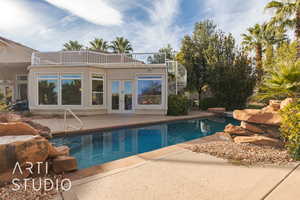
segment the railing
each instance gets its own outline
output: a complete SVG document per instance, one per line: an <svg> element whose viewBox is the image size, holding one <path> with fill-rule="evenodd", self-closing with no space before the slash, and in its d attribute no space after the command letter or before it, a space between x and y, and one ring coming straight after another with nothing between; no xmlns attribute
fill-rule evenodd
<svg viewBox="0 0 300 200"><path fill-rule="evenodd" d="M166 55L163 53L140 53L120 54L106 53L102 53L91 51L60 51L58 52L34 52L32 55L32 65L63 65L86 64L166 64Z"/></svg>
<svg viewBox="0 0 300 200"><path fill-rule="evenodd" d="M84 125L81 119L78 117L77 116L71 109L66 109L64 113L64 129L65 133L69 128L77 129L81 130L82 129ZM73 126L71 125L67 125L67 116L68 112L79 122L80 126L80 127Z"/></svg>

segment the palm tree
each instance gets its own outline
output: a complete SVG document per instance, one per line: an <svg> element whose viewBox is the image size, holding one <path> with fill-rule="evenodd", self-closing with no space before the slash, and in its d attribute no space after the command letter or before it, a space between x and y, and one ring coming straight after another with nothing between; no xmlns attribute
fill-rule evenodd
<svg viewBox="0 0 300 200"><path fill-rule="evenodd" d="M279 0L277 1L272 1L267 4L265 8L266 9L273 9L275 10L275 14L272 18L270 22L271 25L279 25L279 26L291 28L295 30L295 36L297 43L297 57L299 60L300 56L300 0Z"/></svg>
<svg viewBox="0 0 300 200"><path fill-rule="evenodd" d="M268 99L276 98L277 99L283 99L287 97L298 98L300 97L300 61L294 62L290 61L288 62L282 62L276 65L274 69L270 70L265 76L263 80L257 96L256 97L261 100Z"/></svg>
<svg viewBox="0 0 300 200"><path fill-rule="evenodd" d="M64 49L62 50L67 51L78 51L83 49L83 45L82 45L77 41L73 41L71 40L63 45L64 47Z"/></svg>
<svg viewBox="0 0 300 200"><path fill-rule="evenodd" d="M115 40L111 42L110 48L112 49L114 53L129 53L133 51L133 49L130 43L126 38L120 37L116 37L116 39Z"/></svg>
<svg viewBox="0 0 300 200"><path fill-rule="evenodd" d="M103 40L104 39L100 38L102 39L96 38L94 40L89 42L91 46L90 49L91 50L99 51L103 51L105 52L107 51L109 46L108 47L108 42Z"/></svg>
<svg viewBox="0 0 300 200"><path fill-rule="evenodd" d="M243 44L246 51L251 51L255 50L256 69L258 74L258 78L259 80L262 75L263 71L262 65L263 51L263 46L265 42L264 33L266 31L266 27L265 25L261 25L257 24L253 27L248 28L248 34L242 34L243 39L242 46Z"/></svg>
<svg viewBox="0 0 300 200"><path fill-rule="evenodd" d="M286 31L284 28L282 28L266 25L268 24L261 24L263 25L256 24L255 26L248 28L248 34L242 34L243 40L242 44L243 44L246 51L255 51L256 68L258 76L258 80L261 80L260 79L263 74L263 54L267 47L268 48L273 48L274 45L280 45L282 42L287 40Z"/></svg>

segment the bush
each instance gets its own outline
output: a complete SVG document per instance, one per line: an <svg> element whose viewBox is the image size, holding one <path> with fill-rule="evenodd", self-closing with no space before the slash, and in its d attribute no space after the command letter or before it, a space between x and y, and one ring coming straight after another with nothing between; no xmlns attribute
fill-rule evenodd
<svg viewBox="0 0 300 200"><path fill-rule="evenodd" d="M285 139L287 148L294 159L299 160L300 160L300 99L299 99L292 103L286 107L280 112L282 119L282 124L280 130L283 138Z"/></svg>
<svg viewBox="0 0 300 200"><path fill-rule="evenodd" d="M202 110L207 110L208 108L217 107L219 106L218 98L217 100L215 97L206 97L208 98L201 99L199 103L199 108Z"/></svg>
<svg viewBox="0 0 300 200"><path fill-rule="evenodd" d="M187 97L186 97L182 95L169 95L168 100L168 115L178 116L179 115L187 115L190 107L190 102Z"/></svg>

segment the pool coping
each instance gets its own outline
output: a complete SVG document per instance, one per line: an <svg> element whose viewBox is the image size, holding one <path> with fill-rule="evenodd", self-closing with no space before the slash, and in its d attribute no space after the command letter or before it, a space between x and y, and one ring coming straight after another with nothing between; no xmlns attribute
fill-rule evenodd
<svg viewBox="0 0 300 200"><path fill-rule="evenodd" d="M64 174L64 178L68 178L72 181L80 182L84 179L92 179L96 176L102 176L108 173L116 172L125 169L141 165L149 161L154 161L159 159L170 154L177 153L181 152L190 148L194 145L214 141L225 141L223 132L217 132L217 133L207 136L188 141L165 147L151 151L134 155L109 162L87 168Z"/></svg>
<svg viewBox="0 0 300 200"><path fill-rule="evenodd" d="M89 128L78 130L63 131L59 131L51 132L53 138L67 136L84 134L85 133L96 132L103 131L107 131L115 129L127 128L143 126L148 125L152 125L169 122L182 121L180 120L198 119L202 118L205 119L205 118L218 116L217 114L209 112L200 112L202 113L192 115L178 116L172 116L175 118L169 118L157 120L150 120L146 122L140 122L128 123L116 125L112 125L95 128Z"/></svg>

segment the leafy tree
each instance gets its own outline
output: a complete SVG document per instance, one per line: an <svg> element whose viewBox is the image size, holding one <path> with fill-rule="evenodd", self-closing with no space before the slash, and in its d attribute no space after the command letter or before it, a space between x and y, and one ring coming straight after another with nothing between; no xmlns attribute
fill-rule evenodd
<svg viewBox="0 0 300 200"><path fill-rule="evenodd" d="M223 106L230 110L237 108L243 108L247 101L248 97L252 95L255 84L255 80L256 78L251 65L251 61L249 59L241 50L236 48L235 41L231 34L227 35L219 31L211 40L209 46L205 51L205 55L208 63L207 74L207 82L214 96L217 101L218 106Z"/></svg>
<svg viewBox="0 0 300 200"><path fill-rule="evenodd" d="M73 41L71 40L63 45L64 47L64 49L62 50L67 51L78 51L83 49L83 45L82 45L77 41Z"/></svg>
<svg viewBox="0 0 300 200"><path fill-rule="evenodd" d="M272 1L267 4L265 8L267 9L271 9L275 10L275 14L272 18L270 22L271 25L278 25L282 27L286 27L290 28L295 31L295 36L297 44L297 58L300 58L300 0L278 0L276 1Z"/></svg>
<svg viewBox="0 0 300 200"><path fill-rule="evenodd" d="M211 20L207 20L196 24L192 36L186 35L182 41L181 47L180 51L177 56L177 60L186 67L187 71L187 89L191 91L197 91L199 100L199 103L201 99L202 89L206 84L206 72L208 65L207 60L205 55L205 51L208 47L212 36L216 33L216 26Z"/></svg>
<svg viewBox="0 0 300 200"><path fill-rule="evenodd" d="M127 39L123 37L117 37L113 42L112 40L110 47L113 51L115 53L129 53L133 51L133 49L131 44L128 39Z"/></svg>
<svg viewBox="0 0 300 200"><path fill-rule="evenodd" d="M91 50L100 51L106 52L107 51L109 46L108 43L108 42L101 38L99 39L100 38L95 38L94 40L89 42L91 46L89 49Z"/></svg>

